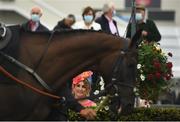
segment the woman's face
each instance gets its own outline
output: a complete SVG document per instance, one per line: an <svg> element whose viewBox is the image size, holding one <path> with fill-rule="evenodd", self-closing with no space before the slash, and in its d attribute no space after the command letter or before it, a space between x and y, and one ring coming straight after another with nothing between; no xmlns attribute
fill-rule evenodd
<svg viewBox="0 0 180 122"><path fill-rule="evenodd" d="M83 18L84 18L85 23L92 23L93 19L94 19L93 15L93 11L89 11L89 12L85 14Z"/></svg>
<svg viewBox="0 0 180 122"><path fill-rule="evenodd" d="M87 92L89 92L84 82L82 81L78 83L79 84L74 85L73 91L76 99L86 97L87 96Z"/></svg>

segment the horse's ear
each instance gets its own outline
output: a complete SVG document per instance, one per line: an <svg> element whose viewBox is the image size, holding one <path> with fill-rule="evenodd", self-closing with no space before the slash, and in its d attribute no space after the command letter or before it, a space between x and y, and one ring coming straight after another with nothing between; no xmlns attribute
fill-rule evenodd
<svg viewBox="0 0 180 122"><path fill-rule="evenodd" d="M142 30L138 30L135 34L131 40L131 42L129 46L130 50L132 48L137 48L140 43L141 43L142 39L141 40Z"/></svg>

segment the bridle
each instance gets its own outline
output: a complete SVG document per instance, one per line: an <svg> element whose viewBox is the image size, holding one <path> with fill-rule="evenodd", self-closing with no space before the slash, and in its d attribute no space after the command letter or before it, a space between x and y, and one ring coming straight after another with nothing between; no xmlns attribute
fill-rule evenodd
<svg viewBox="0 0 180 122"><path fill-rule="evenodd" d="M22 85L27 87L38 93L39 93L45 96L48 96L55 99L61 99L61 97L57 96L47 92L40 90L37 88L21 80L20 80L11 74L1 66L0 67L0 72L1 72L9 78L15 81L20 84L22 84Z"/></svg>
<svg viewBox="0 0 180 122"><path fill-rule="evenodd" d="M20 62L14 58L8 55L1 51L0 50L0 55L4 57L12 63L17 65L18 66L22 69L23 69L33 76L37 81L39 81L40 84L47 90L52 92L52 89L47 85L45 81L42 80L42 79L34 70Z"/></svg>

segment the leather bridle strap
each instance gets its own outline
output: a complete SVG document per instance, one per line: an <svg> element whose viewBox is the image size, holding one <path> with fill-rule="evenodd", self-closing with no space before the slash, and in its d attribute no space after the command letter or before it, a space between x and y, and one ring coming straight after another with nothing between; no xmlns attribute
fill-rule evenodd
<svg viewBox="0 0 180 122"><path fill-rule="evenodd" d="M14 58L6 54L1 51L0 50L0 55L1 55L10 61L10 62L15 64L29 73L40 83L43 87L49 91L53 92L53 90L45 83L47 82L44 82L40 76L33 70L29 67L23 64Z"/></svg>
<svg viewBox="0 0 180 122"><path fill-rule="evenodd" d="M19 83L19 84L23 84L22 85L27 87L31 89L37 93L41 94L42 95L50 97L56 99L60 100L62 97L57 96L47 92L40 90L37 88L23 81L18 79L18 78L15 77L7 71L1 66L0 67L0 72L1 72L6 76L11 79Z"/></svg>
<svg viewBox="0 0 180 122"><path fill-rule="evenodd" d="M52 32L47 42L44 50L39 60L35 66L34 71L35 73L36 71L44 58L47 52L50 45L52 39L55 31L52 31Z"/></svg>

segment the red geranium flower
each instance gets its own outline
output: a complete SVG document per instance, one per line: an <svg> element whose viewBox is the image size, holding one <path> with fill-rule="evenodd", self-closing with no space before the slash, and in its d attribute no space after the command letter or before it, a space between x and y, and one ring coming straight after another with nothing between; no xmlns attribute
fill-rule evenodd
<svg viewBox="0 0 180 122"><path fill-rule="evenodd" d="M173 66L172 62L167 62L169 63L166 63L168 69L171 69Z"/></svg>
<svg viewBox="0 0 180 122"><path fill-rule="evenodd" d="M165 76L166 80L170 80L171 78L171 76L167 75Z"/></svg>
<svg viewBox="0 0 180 122"><path fill-rule="evenodd" d="M148 74L147 78L148 80L152 80L153 78L153 74Z"/></svg>
<svg viewBox="0 0 180 122"><path fill-rule="evenodd" d="M156 78L160 79L161 75L159 72L156 72L155 74Z"/></svg>
<svg viewBox="0 0 180 122"><path fill-rule="evenodd" d="M161 65L159 62L155 61L153 65L155 65L153 66L158 69L162 66Z"/></svg>

